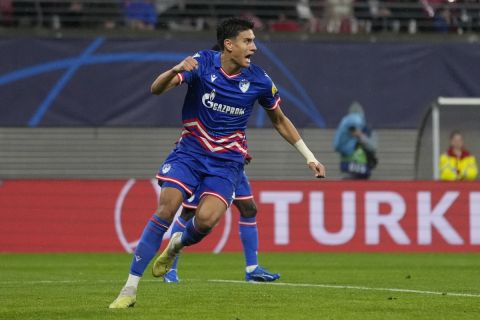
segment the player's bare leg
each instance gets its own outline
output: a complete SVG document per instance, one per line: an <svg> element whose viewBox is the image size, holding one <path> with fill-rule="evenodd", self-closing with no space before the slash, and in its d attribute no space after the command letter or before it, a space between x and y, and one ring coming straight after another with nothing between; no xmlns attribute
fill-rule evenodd
<svg viewBox="0 0 480 320"><path fill-rule="evenodd" d="M159 248L164 234L168 228L183 200L183 195L179 190L170 187L162 188L157 209L155 213L146 225L132 260L129 276L125 285L118 296L109 306L109 308L118 309L133 307L136 302L136 294L139 282L147 265L155 255Z"/></svg>
<svg viewBox="0 0 480 320"><path fill-rule="evenodd" d="M199 242L217 225L219 221L226 211L227 207L224 201L215 196L207 195L201 199L194 218L187 223L184 233L180 233L180 232L173 234L167 247L155 261L152 270L153 275L157 277L165 275L170 269L178 255L184 246L189 246Z"/></svg>

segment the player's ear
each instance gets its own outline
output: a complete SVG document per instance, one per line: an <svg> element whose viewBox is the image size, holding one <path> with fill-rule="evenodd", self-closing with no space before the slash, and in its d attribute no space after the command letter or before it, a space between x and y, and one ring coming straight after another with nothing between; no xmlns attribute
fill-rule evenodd
<svg viewBox="0 0 480 320"><path fill-rule="evenodd" d="M231 52L233 49L233 43L231 39L225 39L224 42L224 46L225 50L228 50L226 51Z"/></svg>

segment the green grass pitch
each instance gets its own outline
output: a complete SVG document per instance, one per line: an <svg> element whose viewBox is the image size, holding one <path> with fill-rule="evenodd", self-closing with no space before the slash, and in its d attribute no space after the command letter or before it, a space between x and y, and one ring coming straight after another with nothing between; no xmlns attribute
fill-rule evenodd
<svg viewBox="0 0 480 320"><path fill-rule="evenodd" d="M0 254L0 319L194 319L198 320L217 319L245 320L250 319L437 319L480 319L480 254L361 254L287 253L261 254L260 259L263 265L283 275L279 282L285 285L253 284L243 283L243 256L239 253L233 253L216 255L185 253L180 263L181 284L166 284L152 277L149 268L140 284L136 307L126 310L110 310L106 307L116 297L127 276L131 256L124 254ZM216 282L211 280L234 280L231 282Z"/></svg>

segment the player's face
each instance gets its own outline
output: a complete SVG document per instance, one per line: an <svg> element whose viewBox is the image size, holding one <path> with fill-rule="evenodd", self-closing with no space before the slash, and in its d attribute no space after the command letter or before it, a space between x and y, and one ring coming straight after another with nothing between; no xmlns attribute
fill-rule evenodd
<svg viewBox="0 0 480 320"><path fill-rule="evenodd" d="M255 36L252 30L246 30L239 33L236 38L232 39L232 46L231 57L235 62L237 64L241 67L249 67L251 62L251 56L255 53L257 49L255 45L254 40Z"/></svg>

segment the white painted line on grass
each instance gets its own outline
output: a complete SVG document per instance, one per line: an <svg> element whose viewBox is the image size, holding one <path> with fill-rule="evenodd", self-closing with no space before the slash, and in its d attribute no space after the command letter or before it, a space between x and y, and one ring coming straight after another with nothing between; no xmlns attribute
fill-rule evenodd
<svg viewBox="0 0 480 320"><path fill-rule="evenodd" d="M0 281L0 285L24 285L45 284L66 284L89 283L124 283L126 279L118 280L104 280L93 279L89 280L14 280ZM159 279L144 279L140 282L155 282L164 283L160 277ZM184 282L197 282L204 281L206 280L194 279L185 279Z"/></svg>
<svg viewBox="0 0 480 320"><path fill-rule="evenodd" d="M344 289L370 291L378 291L402 293L410 293L428 295L450 296L461 297L467 297L480 298L480 294L476 294L452 292L431 291L411 289L391 288L371 287L347 285L314 284L275 282L248 282L236 280L212 279L206 281L212 283L248 284L277 286L298 287L312 287L332 289ZM23 280L0 281L0 285L23 285L46 284L65 284L88 283L122 283L125 281L123 280L29 280L21 281ZM205 280L199 279L184 279L184 283L193 282L202 282ZM163 283L160 279L143 279L142 282L154 282Z"/></svg>
<svg viewBox="0 0 480 320"><path fill-rule="evenodd" d="M450 296L463 297L469 297L480 298L480 294L459 293L451 292L428 291L411 289L391 288L363 287L365 286L340 285L318 284L291 283L277 282L254 282L254 284L265 285L278 286L301 287L313 287L333 289L349 289L353 290L374 291L381 291L403 293L410 293L430 295ZM249 282L234 280L230 280L212 279L208 282L221 283L250 284L253 282Z"/></svg>

